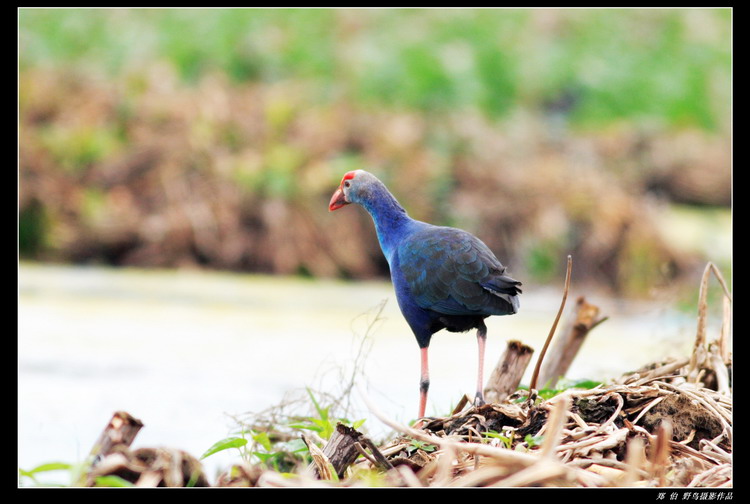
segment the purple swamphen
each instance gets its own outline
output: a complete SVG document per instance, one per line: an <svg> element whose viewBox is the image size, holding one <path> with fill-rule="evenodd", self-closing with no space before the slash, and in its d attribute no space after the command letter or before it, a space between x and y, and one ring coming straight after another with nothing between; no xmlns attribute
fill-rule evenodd
<svg viewBox="0 0 750 504"><path fill-rule="evenodd" d="M368 211L373 220L381 248L389 264L391 276L400 310L414 333L421 351L421 368L419 418L424 416L429 385L428 348L432 335L443 328L453 332L464 332L476 327L478 346L478 372L475 404L483 405L483 369L486 328L484 321L488 316L515 314L519 308L520 282L505 274L505 268L485 244L470 233L454 228L436 226L412 219L380 180L368 172L357 170L346 173L330 201L328 210L333 211L351 203L358 203Z"/></svg>

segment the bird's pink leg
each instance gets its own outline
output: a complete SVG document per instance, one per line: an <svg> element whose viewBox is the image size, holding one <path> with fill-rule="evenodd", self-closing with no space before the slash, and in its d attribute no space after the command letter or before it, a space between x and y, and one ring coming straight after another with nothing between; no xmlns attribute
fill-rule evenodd
<svg viewBox="0 0 750 504"><path fill-rule="evenodd" d="M420 348L421 356L421 368L420 391L420 396L419 413L418 418L423 418L425 414L427 395L429 387L428 349L429 347Z"/></svg>
<svg viewBox="0 0 750 504"><path fill-rule="evenodd" d="M478 354L478 369L477 386L475 400L475 405L477 406L485 404L483 396L483 376L484 360L486 336L486 326L482 323L477 332Z"/></svg>

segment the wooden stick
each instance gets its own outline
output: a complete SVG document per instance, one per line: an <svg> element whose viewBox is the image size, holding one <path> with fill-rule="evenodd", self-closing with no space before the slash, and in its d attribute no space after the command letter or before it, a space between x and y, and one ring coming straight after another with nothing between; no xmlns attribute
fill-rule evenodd
<svg viewBox="0 0 750 504"><path fill-rule="evenodd" d="M370 449L371 455L374 459L376 464L375 465L383 470L388 470L393 469L392 465L379 450L372 441L368 438L364 436L360 436L360 441L361 445Z"/></svg>
<svg viewBox="0 0 750 504"><path fill-rule="evenodd" d="M492 403L499 403L516 391L532 357L534 349L516 340L510 340L493 371L484 389L485 401Z"/></svg>
<svg viewBox="0 0 750 504"><path fill-rule="evenodd" d="M591 330L607 318L599 318L599 308L587 302L582 295L577 300L575 310L575 315L568 324L565 330L555 342L543 364L539 377L539 384L543 387L547 386L554 387L559 379L566 374L582 345L586 337Z"/></svg>
<svg viewBox="0 0 750 504"><path fill-rule="evenodd" d="M466 394L464 394L452 411L451 416L456 414L463 410L466 405L472 402L472 399ZM486 397L486 391L485 393L485 399Z"/></svg>

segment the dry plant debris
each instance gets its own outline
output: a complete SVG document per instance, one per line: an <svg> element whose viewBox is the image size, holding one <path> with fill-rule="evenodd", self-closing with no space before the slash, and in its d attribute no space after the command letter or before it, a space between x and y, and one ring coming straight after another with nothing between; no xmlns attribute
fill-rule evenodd
<svg viewBox="0 0 750 504"><path fill-rule="evenodd" d="M446 418L433 419L418 430L392 424L405 434L380 449L390 455L393 466L407 466L417 479L401 478L401 484L411 486L416 481L425 486L673 486L732 487L732 397L686 382L682 371L689 362L685 360L665 363L623 378L623 382L588 390L569 390L551 399L528 406L525 394L518 394L502 404L490 404L465 410ZM438 447L433 451L411 450L414 438L424 445ZM665 376L664 367L673 367L673 372Z"/></svg>

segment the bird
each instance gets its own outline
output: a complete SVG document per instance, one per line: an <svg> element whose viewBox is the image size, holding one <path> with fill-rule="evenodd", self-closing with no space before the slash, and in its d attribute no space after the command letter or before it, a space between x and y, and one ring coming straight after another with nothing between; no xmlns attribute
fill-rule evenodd
<svg viewBox="0 0 750 504"><path fill-rule="evenodd" d="M478 362L475 407L485 404L483 392L483 368L487 330L484 320L492 315L510 315L518 313L521 282L512 278L487 245L471 233L457 228L434 225L411 218L385 185L374 175L364 170L346 172L329 202L329 211L334 211L353 203L361 205L371 216L381 249L388 263L398 305L402 314L414 335L420 350L420 367L418 419L424 419L430 382L428 352L432 335L443 329L452 332L466 332L476 328L478 350Z"/></svg>

